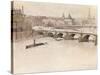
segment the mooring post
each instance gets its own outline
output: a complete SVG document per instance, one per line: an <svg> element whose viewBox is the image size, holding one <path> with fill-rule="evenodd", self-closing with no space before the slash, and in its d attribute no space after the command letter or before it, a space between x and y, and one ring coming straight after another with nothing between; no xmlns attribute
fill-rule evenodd
<svg viewBox="0 0 100 75"><path fill-rule="evenodd" d="M95 45L97 45L97 36L96 34Z"/></svg>
<svg viewBox="0 0 100 75"><path fill-rule="evenodd" d="M83 41L82 40L82 38L83 34L81 33L80 32L79 42Z"/></svg>
<svg viewBox="0 0 100 75"><path fill-rule="evenodd" d="M35 47L36 44L36 40L34 38L34 42L33 44Z"/></svg>

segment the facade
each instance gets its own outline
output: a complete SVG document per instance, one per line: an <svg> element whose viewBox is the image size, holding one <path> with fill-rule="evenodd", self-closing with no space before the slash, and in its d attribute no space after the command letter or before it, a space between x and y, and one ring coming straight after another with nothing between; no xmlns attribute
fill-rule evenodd
<svg viewBox="0 0 100 75"><path fill-rule="evenodd" d="M68 17L66 17L65 18L64 13L62 17L64 18L64 21L66 25L73 25L74 20L71 16L69 12Z"/></svg>
<svg viewBox="0 0 100 75"><path fill-rule="evenodd" d="M22 27L22 24L24 20L24 15L22 10L20 9L12 9L12 13L13 23L13 27L12 25L13 29L12 27L13 31L20 31L18 30L22 29L23 25Z"/></svg>
<svg viewBox="0 0 100 75"><path fill-rule="evenodd" d="M18 9L12 8L11 11L11 21L12 23L11 28L11 32L14 38L12 39L16 39L16 40L21 37L22 34L20 33L23 32L24 26L23 27L24 23L23 25L24 21L24 17L25 17L23 10L23 6L22 9Z"/></svg>
<svg viewBox="0 0 100 75"><path fill-rule="evenodd" d="M69 13L68 17L65 17L64 13L63 12L62 17L56 17L58 18L54 17L48 17L42 20L45 25L53 26L55 27L58 26L56 27L60 26L59 27L63 26L72 25L74 24L74 20Z"/></svg>

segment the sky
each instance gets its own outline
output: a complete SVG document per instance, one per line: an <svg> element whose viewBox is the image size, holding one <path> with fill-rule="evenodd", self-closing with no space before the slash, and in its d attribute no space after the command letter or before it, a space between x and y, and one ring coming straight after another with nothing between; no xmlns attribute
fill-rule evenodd
<svg viewBox="0 0 100 75"><path fill-rule="evenodd" d="M24 10L24 14L28 15L39 16L48 16L57 17L61 17L63 13L64 13L66 17L67 17L69 13L70 13L72 17L77 18L86 18L88 16L89 10L90 8L90 13L91 17L96 17L97 11L97 7L96 6L86 5L82 5L68 4L64 4L50 3L39 3L35 2L23 1L14 1L14 8L17 9L21 9L23 5Z"/></svg>

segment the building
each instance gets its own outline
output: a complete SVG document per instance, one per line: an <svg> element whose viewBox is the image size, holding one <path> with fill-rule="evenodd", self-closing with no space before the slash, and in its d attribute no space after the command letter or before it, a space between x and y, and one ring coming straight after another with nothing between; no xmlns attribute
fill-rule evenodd
<svg viewBox="0 0 100 75"><path fill-rule="evenodd" d="M70 14L69 12L68 17L65 17L63 13L62 18L64 18L64 21L66 25L73 25L74 24L74 20Z"/></svg>
<svg viewBox="0 0 100 75"><path fill-rule="evenodd" d="M12 24L13 26L12 27L13 31L17 31L21 30L23 26L22 25L24 24L22 24L24 20L24 15L22 10L20 9L13 9L11 10L12 12L11 11L12 15L11 13L12 19Z"/></svg>
<svg viewBox="0 0 100 75"><path fill-rule="evenodd" d="M17 41L18 37L21 37L20 33L24 30L23 29L24 25L23 27L24 23L23 25L24 21L25 15L24 16L23 5L21 9L17 9L13 7L13 3L12 2L11 15L11 33L13 36L13 40L15 38Z"/></svg>

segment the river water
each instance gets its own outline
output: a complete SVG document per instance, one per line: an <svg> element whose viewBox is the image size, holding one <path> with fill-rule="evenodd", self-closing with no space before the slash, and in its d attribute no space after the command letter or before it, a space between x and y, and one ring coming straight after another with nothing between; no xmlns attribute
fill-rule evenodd
<svg viewBox="0 0 100 75"><path fill-rule="evenodd" d="M38 43L43 42L41 43L47 42L47 44L36 47L29 48L27 49L25 48L27 44L28 45L33 44L33 39L26 40L22 41L16 42L13 43L14 57L14 67L15 73L22 73L45 72L62 71L75 70L79 70L83 69L81 70L88 69L96 69L97 61L97 46L95 46L93 42L83 42L79 43L78 40L65 40L63 39L59 41L57 41L54 39L50 37L44 37L46 38L42 38L36 39L36 43Z"/></svg>

